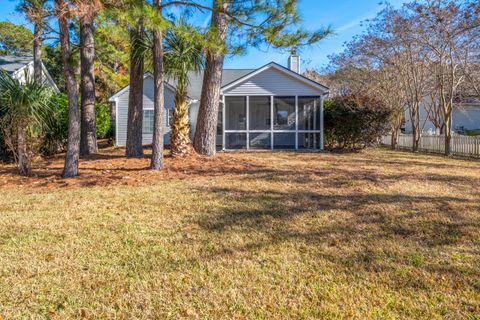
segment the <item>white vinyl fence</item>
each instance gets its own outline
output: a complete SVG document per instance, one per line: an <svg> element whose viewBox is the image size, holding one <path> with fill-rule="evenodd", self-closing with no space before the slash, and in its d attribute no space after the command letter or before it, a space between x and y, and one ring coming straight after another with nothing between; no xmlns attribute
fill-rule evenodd
<svg viewBox="0 0 480 320"><path fill-rule="evenodd" d="M453 155L480 158L480 136L474 136L452 135L451 146L451 151ZM445 148L445 137L442 135L426 135L421 137L419 143L419 151L444 154ZM400 134L398 140L398 148L403 149L412 149L413 142L413 138L411 134ZM391 135L386 136L382 137L381 142L382 145L391 146Z"/></svg>

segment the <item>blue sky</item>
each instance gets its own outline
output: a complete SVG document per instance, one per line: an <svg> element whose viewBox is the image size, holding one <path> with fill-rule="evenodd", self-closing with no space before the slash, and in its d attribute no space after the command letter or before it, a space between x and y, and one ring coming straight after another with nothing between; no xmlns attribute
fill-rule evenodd
<svg viewBox="0 0 480 320"><path fill-rule="evenodd" d="M381 10L383 6L379 0L299 0L299 10L304 21L303 27L310 30L315 30L323 26L331 25L336 34L325 40L308 48L303 48L300 53L304 67L308 66L314 68L320 67L326 64L330 54L341 52L344 44L357 34L361 33L365 29L361 25L362 21L374 17L377 12ZM226 59L225 68L257 68L271 61L286 65L289 53L271 49L261 51L254 49L249 49L246 55ZM20 14L15 12L15 7L18 1L10 0L0 0L2 4L0 8L0 20L6 20L17 23L26 23ZM397 7L408 1L402 0L390 0L389 2Z"/></svg>

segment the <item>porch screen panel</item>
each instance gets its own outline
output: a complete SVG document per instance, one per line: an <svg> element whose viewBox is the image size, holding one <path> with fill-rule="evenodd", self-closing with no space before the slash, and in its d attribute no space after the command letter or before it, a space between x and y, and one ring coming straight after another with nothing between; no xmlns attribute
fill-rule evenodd
<svg viewBox="0 0 480 320"><path fill-rule="evenodd" d="M226 149L246 149L247 137L246 133L226 133L225 135L225 139Z"/></svg>
<svg viewBox="0 0 480 320"><path fill-rule="evenodd" d="M298 136L298 148L302 150L316 150L320 149L320 133L299 133Z"/></svg>
<svg viewBox="0 0 480 320"><path fill-rule="evenodd" d="M249 130L270 130L271 120L271 111L270 96L250 96L249 101Z"/></svg>
<svg viewBox="0 0 480 320"><path fill-rule="evenodd" d="M250 149L270 149L271 147L271 133L266 132L262 132L260 133L250 133L249 136L249 145Z"/></svg>
<svg viewBox="0 0 480 320"><path fill-rule="evenodd" d="M316 130L320 130L321 114L321 101L320 97L317 97L315 100L315 120Z"/></svg>
<svg viewBox="0 0 480 320"><path fill-rule="evenodd" d="M295 97L274 97L274 130L295 130Z"/></svg>
<svg viewBox="0 0 480 320"><path fill-rule="evenodd" d="M225 107L226 111L225 114L226 118L225 129L228 130L246 130L246 97L225 97Z"/></svg>
<svg viewBox="0 0 480 320"><path fill-rule="evenodd" d="M295 133L285 133L281 132L279 133L274 133L274 149L280 149L284 150L289 149L295 149Z"/></svg>
<svg viewBox="0 0 480 320"><path fill-rule="evenodd" d="M301 130L320 130L319 122L320 116L320 102L318 97L298 97L298 122L299 120L298 129Z"/></svg>
<svg viewBox="0 0 480 320"><path fill-rule="evenodd" d="M224 104L220 103L219 107L217 123L216 138L216 144L217 148L221 148L223 143L223 138L222 134L223 130L223 105Z"/></svg>

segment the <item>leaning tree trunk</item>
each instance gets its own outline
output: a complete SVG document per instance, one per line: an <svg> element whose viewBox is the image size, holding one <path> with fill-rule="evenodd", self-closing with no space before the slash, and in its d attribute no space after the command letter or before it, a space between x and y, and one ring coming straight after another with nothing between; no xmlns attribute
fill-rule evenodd
<svg viewBox="0 0 480 320"><path fill-rule="evenodd" d="M21 126L17 130L17 150L18 162L17 166L21 174L26 176L31 175L31 163L30 158L28 153L27 142L26 140L27 138L26 128Z"/></svg>
<svg viewBox="0 0 480 320"><path fill-rule="evenodd" d="M220 100L220 92L224 59L224 53L208 50L206 57L206 62L204 74L200 105L194 141L194 147L197 152L203 155L214 156L216 152L216 134L218 118L218 111ZM212 18L211 27L217 30L217 36L222 45L225 44L228 28L228 15L218 12L212 12ZM222 1L216 0L213 6L217 7L221 5L223 10L228 10L228 1Z"/></svg>
<svg viewBox="0 0 480 320"><path fill-rule="evenodd" d="M186 92L176 92L175 99L175 107L173 113L173 122L171 126L172 130L171 135L171 152L173 157L182 157L187 156L191 148L190 144L189 131L190 127L189 122L189 117L188 110L189 104L186 96Z"/></svg>
<svg viewBox="0 0 480 320"><path fill-rule="evenodd" d="M143 114L143 85L144 63L143 58L136 50L138 47L138 42L142 40L144 32L143 28L143 24L140 20L135 30L131 30L130 73L130 86L128 108L128 121L127 130L126 153L126 157L138 157L143 156L142 138Z"/></svg>
<svg viewBox="0 0 480 320"><path fill-rule="evenodd" d="M164 149L164 129L165 125L164 88L163 50L163 36L162 31L158 30L153 31L154 44L153 51L154 83L154 128L152 144L152 154L150 168L152 170L161 170L164 165L164 159L163 155ZM155 5L158 9L159 16L163 15L161 7L162 0L155 0Z"/></svg>
<svg viewBox="0 0 480 320"><path fill-rule="evenodd" d="M80 49L81 71L81 129L81 140L80 151L81 155L94 154L98 152L97 142L95 104L95 86L94 63L95 52L94 47L94 25L93 27L94 14L84 14L80 20Z"/></svg>
<svg viewBox="0 0 480 320"><path fill-rule="evenodd" d="M71 63L71 52L68 22L66 16L62 13L64 4L63 0L55 0L55 5L57 13L60 33L60 40L64 75L66 82L66 88L68 96L68 137L67 152L65 158L65 162L62 177L67 178L78 176L79 157L80 151L80 117L78 105L78 92L74 69Z"/></svg>
<svg viewBox="0 0 480 320"><path fill-rule="evenodd" d="M40 82L42 82L42 29L41 22L36 22L34 28L33 52L34 66L34 77L35 81Z"/></svg>

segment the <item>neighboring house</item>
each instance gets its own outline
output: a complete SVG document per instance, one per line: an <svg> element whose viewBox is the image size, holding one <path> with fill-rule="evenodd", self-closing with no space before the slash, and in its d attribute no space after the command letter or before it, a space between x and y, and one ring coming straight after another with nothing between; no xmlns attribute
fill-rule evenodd
<svg viewBox="0 0 480 320"><path fill-rule="evenodd" d="M323 101L328 93L328 88L299 74L300 65L298 56L291 56L289 60L289 69L272 62L258 69L224 69L223 73L217 133L217 147L222 150L237 149L300 149L323 150ZM126 144L129 86L114 94L109 100L113 105L115 117L116 145L121 147ZM150 144L152 140L153 124L153 79L151 74L146 74L144 84L143 143ZM203 79L203 75L191 73L188 94L191 102L190 111L191 139L195 132ZM174 81L169 81L165 86L165 106L167 110L165 145L170 143L170 129L169 125L174 105L174 95L175 85Z"/></svg>
<svg viewBox="0 0 480 320"><path fill-rule="evenodd" d="M473 100L455 104L452 113L452 130L457 133L463 133L467 130L476 130L480 129L480 102ZM431 119L431 111L429 111L426 103L422 103L419 112L420 127L424 133L431 134L439 133ZM408 108L405 113L405 133L412 133L412 124ZM443 116L440 115L440 119L443 123Z"/></svg>
<svg viewBox="0 0 480 320"><path fill-rule="evenodd" d="M26 76L33 78L34 72L33 64L34 62L32 56L0 56L0 69L10 74L13 78L18 80L21 82L25 82ZM43 81L46 85L50 86L57 92L59 92L58 88L45 67L42 62L43 77Z"/></svg>

